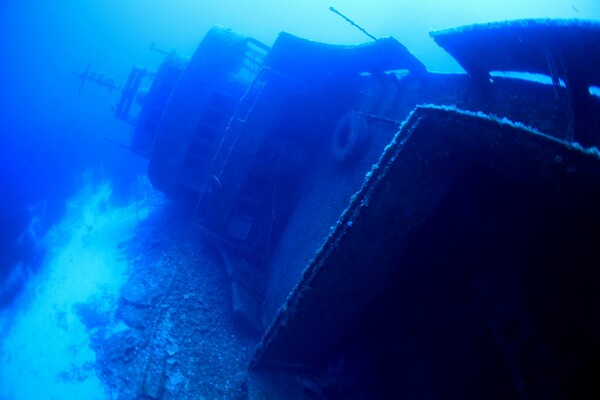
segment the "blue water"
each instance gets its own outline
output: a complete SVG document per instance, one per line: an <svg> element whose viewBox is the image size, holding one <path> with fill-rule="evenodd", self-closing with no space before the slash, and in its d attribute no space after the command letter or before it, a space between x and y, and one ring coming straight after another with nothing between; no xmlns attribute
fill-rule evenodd
<svg viewBox="0 0 600 400"><path fill-rule="evenodd" d="M144 162L114 143L128 144L131 127L110 115L119 95L87 82L78 96L79 83L74 72L83 71L88 65L123 84L133 64L156 68L163 58L149 46L191 54L209 28L217 23L271 44L280 30L321 42L355 44L369 39L327 9L334 6L377 37L395 36L433 71L456 72L461 68L428 37L429 31L472 23L523 18L563 18L600 19L600 3L596 0L502 0L481 2L428 0L410 1L376 0L365 2L360 0L340 1L294 0L284 2L237 0L215 2L158 0L10 1L0 2L0 212L0 399L103 398L103 389L92 368L95 356L89 347L73 347L75 343L85 342L85 329L68 307L102 293L108 305L115 296L128 268L120 261L117 247L157 204L135 189L144 186ZM88 274L81 274L80 264L88 265ZM77 379L68 374L83 371Z"/></svg>

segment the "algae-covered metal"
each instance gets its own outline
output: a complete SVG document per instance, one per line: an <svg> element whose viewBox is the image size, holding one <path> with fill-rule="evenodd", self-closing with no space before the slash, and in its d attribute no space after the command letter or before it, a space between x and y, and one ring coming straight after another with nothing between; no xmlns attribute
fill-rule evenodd
<svg viewBox="0 0 600 400"><path fill-rule="evenodd" d="M304 40L282 32L270 48L253 39L222 28L211 29L190 60L167 57L147 95L131 148L149 159L149 175L154 187L191 206L190 217L215 247L231 281L234 311L242 326L264 334L250 365L249 398L507 398L577 397L594 386L588 367L598 360L600 337L593 321L597 313L599 276L594 266L595 244L600 238L600 162L598 157L600 101L592 92L598 78L594 53L600 29L592 22L527 20L467 27L434 33L433 38L456 58L469 74L433 74L397 40L388 38L357 46L333 46ZM499 71L546 74L551 83L490 75Z"/></svg>

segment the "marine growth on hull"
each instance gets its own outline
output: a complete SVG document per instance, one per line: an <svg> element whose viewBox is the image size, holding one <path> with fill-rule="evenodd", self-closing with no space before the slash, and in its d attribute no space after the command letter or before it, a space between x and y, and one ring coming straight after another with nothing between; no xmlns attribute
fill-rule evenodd
<svg viewBox="0 0 600 400"><path fill-rule="evenodd" d="M397 40L387 37L356 46L332 46L281 33L271 47L225 28L212 28L189 59L172 51L154 74L134 67L115 114L134 126L130 150L148 159L148 176L154 187L167 194L173 207L130 244L146 255L123 292L118 313L126 329L96 342L102 379L120 399L228 398L273 399L510 398L592 398L600 395L594 367L600 360L598 244L600 233L600 101L595 94L600 84L600 24L572 20L522 20L461 27L431 33L432 39L456 59L467 74L433 74ZM136 110L134 99L144 100Z"/></svg>

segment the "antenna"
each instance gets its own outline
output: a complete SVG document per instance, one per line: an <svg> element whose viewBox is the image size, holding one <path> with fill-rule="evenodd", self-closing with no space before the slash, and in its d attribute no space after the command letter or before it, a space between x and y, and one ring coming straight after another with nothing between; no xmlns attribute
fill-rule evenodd
<svg viewBox="0 0 600 400"><path fill-rule="evenodd" d="M91 65L92 64L88 63L84 71L78 74L75 71L74 74L77 75L81 82L80 83L77 94L80 95L84 85L85 81L87 80L88 74L90 70Z"/></svg>
<svg viewBox="0 0 600 400"><path fill-rule="evenodd" d="M339 11L337 10L332 6L331 5L328 9L339 16L366 35L370 38L375 41L379 40L378 39L369 33L367 31L352 20L347 17Z"/></svg>
<svg viewBox="0 0 600 400"><path fill-rule="evenodd" d="M154 41L151 45L149 50L160 54L167 55L168 55L168 52L158 48L155 44Z"/></svg>

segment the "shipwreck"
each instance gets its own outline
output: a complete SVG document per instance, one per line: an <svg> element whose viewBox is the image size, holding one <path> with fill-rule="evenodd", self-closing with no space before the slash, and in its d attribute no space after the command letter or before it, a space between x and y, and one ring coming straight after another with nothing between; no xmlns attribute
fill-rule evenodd
<svg viewBox="0 0 600 400"><path fill-rule="evenodd" d="M574 20L520 20L462 27L431 33L431 38L457 60L467 74L435 74L393 37L354 46L327 45L281 33L272 46L224 28L212 28L190 58L169 52L156 73L133 69L115 115L134 124L130 150L148 159L148 176L154 187L189 208L189 218L227 272L237 329L257 335L256 347L248 364L246 396L251 399L468 398L581 398L600 394L596 372L600 357L600 151L600 52L600 23ZM144 100L138 112L134 110L135 99ZM527 80L511 73L528 73Z"/></svg>

